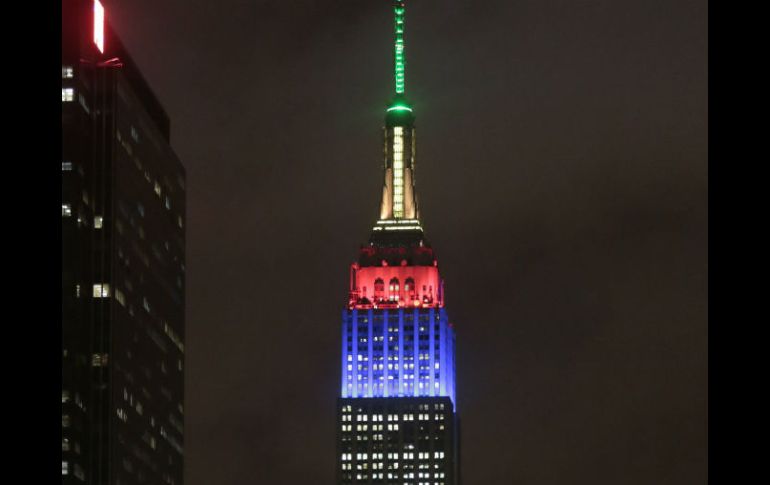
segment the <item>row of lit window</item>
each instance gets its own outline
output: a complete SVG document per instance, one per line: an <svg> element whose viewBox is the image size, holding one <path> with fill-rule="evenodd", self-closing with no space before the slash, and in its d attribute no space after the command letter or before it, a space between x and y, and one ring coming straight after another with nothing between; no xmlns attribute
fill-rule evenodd
<svg viewBox="0 0 770 485"><path fill-rule="evenodd" d="M71 204L67 203L62 203L62 217L72 217L72 208ZM94 216L94 229L101 229L103 226L103 216Z"/></svg>
<svg viewBox="0 0 770 485"><path fill-rule="evenodd" d="M359 325L357 328L359 334L367 334L370 327L363 325ZM413 333L414 327L410 324L404 326L404 334L410 335ZM419 332L423 334L428 334L429 328L422 325L418 327ZM382 331L382 327L378 326L372 328L372 334L380 334ZM399 327L395 326L387 328L389 333L394 333L394 334L399 332ZM438 323L434 324L434 330L437 332L441 329Z"/></svg>
<svg viewBox="0 0 770 485"><path fill-rule="evenodd" d="M386 366L388 370L399 370L399 363L390 363ZM414 370L414 363L405 363L402 367L403 370ZM372 370L376 371L379 370L384 370L384 364L372 364ZM369 370L369 366L364 364L358 364L357 369L359 371ZM419 366L419 370L429 370L429 366ZM354 370L352 364L347 364L347 370L350 371ZM435 361L435 369L439 369L439 363Z"/></svg>
<svg viewBox="0 0 770 485"><path fill-rule="evenodd" d="M384 345L379 342L384 342L384 336L374 336L372 339L375 344L372 349L378 352L383 352ZM391 352L397 352L399 349L397 337L393 336L389 336L389 344L387 348ZM420 344L419 350L428 350L427 346L423 344L430 339L428 335L420 335L419 338ZM434 338L435 345L435 349L439 351L440 343L439 336L437 333ZM403 341L408 344L415 341L411 335L404 336ZM361 337L357 340L359 344L364 344L368 343L368 337ZM352 341L352 335L347 335L347 341L349 348ZM405 345L404 350L411 351L414 347L410 345ZM429 360L429 354L425 354L425 357L419 358L422 360ZM391 357L387 360L393 360Z"/></svg>
<svg viewBox="0 0 770 485"><path fill-rule="evenodd" d="M369 474L359 474L356 474L356 481L369 481ZM441 481L442 482L417 482L417 485L445 485L445 482ZM383 473L375 473L371 475L371 480L383 480L384 477ZM398 480L399 478L397 474L388 473L389 484L395 483L391 480ZM343 483L352 483L351 481L353 476L352 474L346 474L343 478ZM397 81L397 88L403 93L403 81ZM412 485L412 482L403 482L404 485ZM404 74L400 74L402 80ZM408 478L405 475L404 478Z"/></svg>
<svg viewBox="0 0 770 485"><path fill-rule="evenodd" d="M399 431L399 425L391 423L387 425L387 431ZM356 426L356 431L360 432L364 431L368 431L368 424L360 424ZM342 424L340 429L344 432L348 432L352 431L352 425L348 424ZM372 425L372 431L383 431L385 425L379 424L380 425L374 424L376 425Z"/></svg>
<svg viewBox="0 0 770 485"><path fill-rule="evenodd" d="M402 389L407 395L411 395L415 387L413 383L408 381L406 382L401 382ZM368 392L369 385L366 381L362 384L359 382L356 387L359 392ZM384 388L384 382L372 384L372 388L381 392ZM396 386L395 384L395 380L389 380L388 387L391 393L395 393ZM420 382L420 386L416 389L427 391L429 387L428 383L424 383ZM353 386L352 383L348 382L346 387L350 390ZM435 389L439 390L439 382L435 383Z"/></svg>
<svg viewBox="0 0 770 485"><path fill-rule="evenodd" d="M357 361L369 361L369 354L357 354ZM389 354L387 361L398 361L399 359L398 354ZM381 355L374 355L372 358L373 361L381 362L384 361L384 356L380 354ZM414 361L413 355L404 355L403 358L404 361ZM353 356L350 354L348 354L346 359L349 363L353 360ZM421 348L422 351L427 349Z"/></svg>
<svg viewBox="0 0 770 485"><path fill-rule="evenodd" d="M384 362L386 357L382 354L374 354L371 359L375 362ZM406 361L410 361L414 362L414 355L411 352L404 354L402 360ZM358 361L369 361L369 354L358 354ZM388 359L393 361L398 362L398 353L393 353L388 354ZM353 356L348 353L347 360L349 362L353 361ZM427 349L420 345L420 350L427 350ZM393 348L391 345L389 348ZM397 345L395 348L398 349ZM436 350L438 351L438 347Z"/></svg>
<svg viewBox="0 0 770 485"><path fill-rule="evenodd" d="M416 379L415 374L404 374L400 377L396 375L391 374L387 376L387 379L390 387L393 383L393 381L399 380L406 385L414 385L414 381L418 380L421 389L423 385L427 386L431 376L426 374L420 374ZM355 377L359 386L369 386L369 377L365 374L357 374ZM372 380L379 381L379 385L381 388L385 380L385 376L378 373L372 376ZM347 374L347 380L350 384L354 379L353 374ZM437 372L433 377L438 380L440 380L440 376ZM377 385L377 382L376 382L371 385Z"/></svg>
<svg viewBox="0 0 770 485"><path fill-rule="evenodd" d="M411 328L414 318L413 312L407 312L402 315L406 323L406 327ZM373 317L373 323L378 324L382 324L386 317L382 314L375 314ZM380 278L375 279L375 290L384 290L384 281ZM392 323L397 323L400 317L399 313L391 313L388 320ZM419 314L419 321L428 323L430 316L426 313ZM368 318L366 313L363 313L360 318L360 323L368 324ZM410 282L414 282L413 277L408 277L405 284L409 285ZM434 318L438 322L440 319L440 314L436 313ZM427 286L423 284L423 291L426 291ZM398 281L395 277L391 279Z"/></svg>
<svg viewBox="0 0 770 485"><path fill-rule="evenodd" d="M387 363L387 370L413 370L415 367L414 363L405 363L400 368L398 363ZM372 370L384 370L384 364L372 364ZM369 366L365 364L359 364L356 369L360 371L364 370L368 370ZM421 370L429 370L430 366L417 366ZM347 364L347 371L352 371L353 367L351 364ZM434 367L437 369L441 368L439 362L435 362ZM398 361L397 356L394 360Z"/></svg>
<svg viewBox="0 0 770 485"><path fill-rule="evenodd" d="M369 463L356 464L356 470L361 471L366 471L369 467ZM418 472L418 477L421 479L431 479L431 472ZM384 463L372 463L372 470L382 470L384 467ZM352 470L352 463L341 463L341 470ZM445 478L445 472L433 472L433 478ZM406 471L402 473L403 478L413 478L415 473ZM398 463L393 463L388 465L387 470L396 470L399 468ZM398 474L388 473L389 479L398 478ZM378 478L376 472L373 476L374 480Z"/></svg>
<svg viewBox="0 0 770 485"><path fill-rule="evenodd" d="M372 364L372 371L380 371L384 370L384 364ZM389 363L387 367L389 371L390 370L399 370L399 364L395 364ZM369 366L365 364L358 364L357 369L359 371L365 371L369 369ZM414 364L403 364L403 370L414 369ZM353 371L353 367L351 363L347 365L347 371ZM422 367L419 368L422 369Z"/></svg>
<svg viewBox="0 0 770 485"><path fill-rule="evenodd" d="M405 374L400 377L403 384L408 386L412 386L415 384L409 381L417 380L414 374ZM420 389L429 385L430 376L426 375L420 375L418 381ZM358 386L368 387L368 376L359 374L357 376ZM378 387L382 387L385 379L384 375L374 376L374 380L380 381ZM391 375L387 376L388 381L396 381L398 376ZM353 381L353 375L348 373L347 380L348 381ZM433 379L440 379L440 375L436 374ZM438 382L434 382L435 388L439 387ZM350 388L351 382L347 384ZM377 385L377 382L372 385ZM392 382L388 383L392 385Z"/></svg>
<svg viewBox="0 0 770 485"><path fill-rule="evenodd" d="M365 452L356 454L356 460L360 461L369 460L369 454ZM414 460L414 452L409 452L403 452L400 456L404 459ZM399 452L391 452L386 455L389 460L399 460ZM422 460L430 458L430 452L418 452L417 457ZM351 453L344 453L340 456L342 461L350 461L353 459ZM372 453L371 458L373 460L382 460L385 455L382 453ZM439 459L444 458L445 455L443 451L435 451L433 457ZM413 449L415 445L409 444L404 447Z"/></svg>
<svg viewBox="0 0 770 485"><path fill-rule="evenodd" d="M414 421L416 416L412 413L404 413L401 417L401 421ZM356 422L365 422L369 421L369 415L363 414L356 414ZM399 414L387 414L387 422L399 422ZM383 422L383 415L379 414L377 415L371 415L371 422ZM418 420L430 420L430 413L420 413L418 416ZM351 416L348 414L343 414L343 421L350 421ZM435 420L443 419L443 414L435 413ZM434 407L437 409L443 409L443 403ZM429 409L429 405L425 404L425 409Z"/></svg>
<svg viewBox="0 0 770 485"><path fill-rule="evenodd" d="M404 460L414 460L415 454L413 451L405 451L401 453L393 452L387 454L388 460L392 461L396 461L400 458ZM417 453L417 460L431 460L431 455L430 451L422 451ZM369 460L369 453L356 453L356 461L365 461ZM438 460L444 459L445 455L443 451L433 451L433 459ZM352 453L343 453L340 457L342 461L352 461L353 457ZM372 453L371 460L382 460L384 455L381 453Z"/></svg>
<svg viewBox="0 0 770 485"><path fill-rule="evenodd" d="M393 432L399 432L399 424L395 424L388 424L388 431ZM348 433L352 432L352 425L347 425L343 424L341 427L343 433ZM436 426L435 431L444 431L446 426L442 423ZM367 425L358 425L359 432L368 432L367 428L366 430ZM382 426L384 425L373 425L373 428L378 427L379 429L372 429L372 432L383 431ZM357 435L357 439L361 440L361 436L366 440L366 435ZM441 436L435 434L434 439L441 439ZM424 427L420 426L420 431L425 431ZM428 439L428 436L422 436L422 439ZM347 435L343 435L343 440L346 440ZM378 439L382 439L380 434Z"/></svg>
<svg viewBox="0 0 770 485"><path fill-rule="evenodd" d="M406 343L402 349L391 336L391 341L387 347L387 361L399 361L399 354L403 354L403 361L414 360L413 354L414 350L423 351L429 351L430 347L429 343L421 341L416 348L409 339L404 339ZM384 360L385 349L383 344L377 344L372 347L373 360ZM439 339L435 338L433 348L437 359L441 349L441 344ZM348 337L347 347L343 350L349 355L355 353ZM368 351L368 349L359 347L355 352ZM369 361L368 357L358 360L365 361ZM346 360L352 361L352 357Z"/></svg>
<svg viewBox="0 0 770 485"><path fill-rule="evenodd" d="M360 362L369 362L369 354L357 354L357 360ZM383 362L385 359L383 354L376 354L372 356L372 360L378 362ZM398 354L394 352L389 354L387 360L398 362L399 358ZM402 361L414 361L414 357L410 352L402 356ZM429 350L425 345L420 345L418 350L425 351ZM423 358L418 358L418 360L429 360L429 354L419 354L427 356ZM346 359L350 363L353 359L352 354L348 354ZM398 350L398 346L389 346L390 349ZM439 351L439 344L436 342L435 350ZM412 369L414 364L412 362L412 366Z"/></svg>
<svg viewBox="0 0 770 485"><path fill-rule="evenodd" d="M399 313L394 313L390 315L389 322L388 331L396 334L399 330L400 317ZM414 330L413 316L412 312L407 312L403 315L405 322L403 326L405 332L409 333ZM367 318L363 317L357 321L359 333L367 331L369 327L367 324ZM380 333L383 329L381 321L376 320L383 320L375 318L372 328L375 333ZM434 328L438 331L441 316L437 314L435 319ZM428 315L421 315L419 319L421 323L427 323ZM417 328L422 332L428 331L428 327L421 325ZM423 284L423 292L427 291L427 286ZM407 286L411 279L407 278ZM383 282L378 277L378 282ZM348 321L348 325L354 322ZM377 284L374 289L377 291ZM430 287L432 292L432 285Z"/></svg>
<svg viewBox="0 0 770 485"><path fill-rule="evenodd" d="M376 335L372 337L373 342L384 342L384 336L378 336ZM366 337L360 337L359 339L359 343L366 343L368 342L368 338ZM348 341L351 341L352 337L348 335ZM392 341L392 336L391 339Z"/></svg>
<svg viewBox="0 0 770 485"><path fill-rule="evenodd" d="M418 403L418 409L422 411L429 411L432 405L428 403ZM352 406L348 404L342 407L342 413L345 415L352 413ZM445 410L445 403L433 403L433 408L436 410ZM388 414L386 420L389 421L398 421L398 414ZM373 421L384 421L383 414L374 414L372 420ZM359 407L356 412L359 413L363 413L364 409ZM361 416L367 416L369 415L363 414ZM410 406L410 410L414 408ZM363 419L364 421L367 419Z"/></svg>
<svg viewBox="0 0 770 485"><path fill-rule="evenodd" d="M386 477L390 480L399 479L414 479L414 475L413 471L408 473L403 473L400 477L398 473L388 473ZM370 476L372 480L384 480L384 473L374 473ZM356 480L361 481L365 481L369 480L369 475L357 473L356 476ZM431 485L431 482L419 482L419 485ZM444 482L434 482L434 485L444 485ZM409 482L404 482L405 485L409 485ZM429 478L428 476L423 478Z"/></svg>

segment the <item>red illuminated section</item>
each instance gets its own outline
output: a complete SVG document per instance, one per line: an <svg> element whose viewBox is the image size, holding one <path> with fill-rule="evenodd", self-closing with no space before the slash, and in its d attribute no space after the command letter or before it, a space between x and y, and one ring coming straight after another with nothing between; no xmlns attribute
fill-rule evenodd
<svg viewBox="0 0 770 485"><path fill-rule="evenodd" d="M443 282L440 277L436 262L431 266L408 266L404 260L399 266L388 265L387 261L382 261L380 266L371 266L361 267L357 262L351 265L349 309L361 309L378 308L418 308L444 307Z"/></svg>
<svg viewBox="0 0 770 485"><path fill-rule="evenodd" d="M93 41L101 53L104 53L104 30L105 12L103 7L99 0L94 0L93 9Z"/></svg>

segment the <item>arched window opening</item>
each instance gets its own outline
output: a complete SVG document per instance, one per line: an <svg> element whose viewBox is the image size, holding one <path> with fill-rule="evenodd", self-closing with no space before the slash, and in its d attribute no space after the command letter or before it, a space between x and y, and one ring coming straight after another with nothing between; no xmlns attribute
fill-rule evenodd
<svg viewBox="0 0 770 485"><path fill-rule="evenodd" d="M405 281L404 290L410 301L416 300L416 290L415 283L413 278L410 277Z"/></svg>
<svg viewBox="0 0 770 485"><path fill-rule="evenodd" d="M374 283L374 296L375 300L382 300L384 297L384 282L381 278L377 278Z"/></svg>
<svg viewBox="0 0 770 485"><path fill-rule="evenodd" d="M389 283L389 299L392 301L399 301L399 296L400 286L398 278L392 278Z"/></svg>

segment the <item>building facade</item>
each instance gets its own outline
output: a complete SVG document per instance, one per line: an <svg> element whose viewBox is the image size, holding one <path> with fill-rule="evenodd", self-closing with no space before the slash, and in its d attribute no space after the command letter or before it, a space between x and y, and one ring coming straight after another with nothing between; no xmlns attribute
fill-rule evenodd
<svg viewBox="0 0 770 485"><path fill-rule="evenodd" d="M405 1L394 1L394 96L386 109L384 129L384 178L379 218L374 226L368 243L360 248L358 260L351 265L348 301L342 317L341 342L341 395L337 404L337 484L459 485L459 422L456 404L455 367L455 331L447 316L443 283L435 254L422 229L415 185L415 147L416 135L414 111L405 95L405 49L404 37Z"/></svg>
<svg viewBox="0 0 770 485"><path fill-rule="evenodd" d="M109 24L103 6L96 0L62 0L62 441L62 484L127 485L147 483L177 485L183 484L185 271L185 170L170 146L168 117Z"/></svg>

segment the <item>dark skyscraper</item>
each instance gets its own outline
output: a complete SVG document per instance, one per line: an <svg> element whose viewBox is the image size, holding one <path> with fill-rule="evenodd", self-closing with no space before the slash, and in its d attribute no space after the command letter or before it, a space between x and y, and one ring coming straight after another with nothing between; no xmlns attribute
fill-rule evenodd
<svg viewBox="0 0 770 485"><path fill-rule="evenodd" d="M380 213L367 244L361 247L358 261L351 266L348 306L343 312L341 366L341 397L338 401L337 477L340 484L368 483L424 485L454 485L459 483L459 434L456 404L455 373L455 334L444 307L444 289L435 254L423 232L415 186L415 118L413 110L405 95L404 1L395 1L394 6L394 96L386 110L384 133L384 180Z"/></svg>
<svg viewBox="0 0 770 485"><path fill-rule="evenodd" d="M128 485L145 483L179 485L183 483L185 286L185 170L169 145L169 118L110 27L99 0L62 0L62 458L62 482L68 484Z"/></svg>

